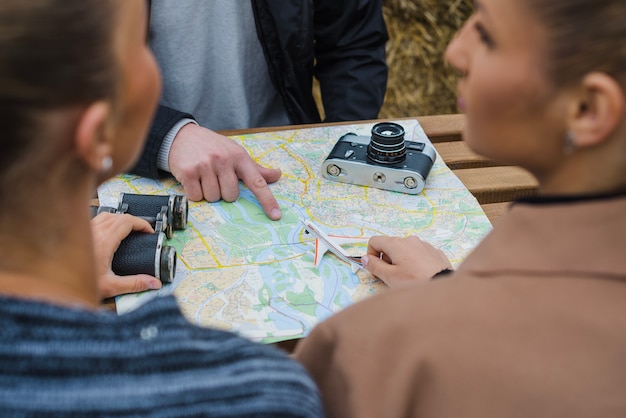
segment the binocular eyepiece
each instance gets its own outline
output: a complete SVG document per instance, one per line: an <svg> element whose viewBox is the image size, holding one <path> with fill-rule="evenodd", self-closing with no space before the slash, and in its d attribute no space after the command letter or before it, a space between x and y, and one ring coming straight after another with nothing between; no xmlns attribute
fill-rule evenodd
<svg viewBox="0 0 626 418"><path fill-rule="evenodd" d="M174 278L176 267L176 252L173 247L165 245L167 239L171 238L174 230L182 230L186 228L188 213L188 201L185 196L177 195L146 195L121 193L118 207L92 206L92 217L103 212L129 214L142 218L149 222L154 229L155 233L132 232L121 243L113 257L112 268L113 272L118 275L147 274L157 277L163 283L170 283Z"/></svg>

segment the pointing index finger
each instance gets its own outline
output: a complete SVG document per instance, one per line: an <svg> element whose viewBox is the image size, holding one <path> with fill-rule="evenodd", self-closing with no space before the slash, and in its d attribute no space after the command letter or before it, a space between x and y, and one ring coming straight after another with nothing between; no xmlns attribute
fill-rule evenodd
<svg viewBox="0 0 626 418"><path fill-rule="evenodd" d="M239 176L244 183L256 197L265 213L270 219L275 220L280 219L282 215L278 203L272 193L266 180L259 170L256 164L253 160L250 159L239 167Z"/></svg>

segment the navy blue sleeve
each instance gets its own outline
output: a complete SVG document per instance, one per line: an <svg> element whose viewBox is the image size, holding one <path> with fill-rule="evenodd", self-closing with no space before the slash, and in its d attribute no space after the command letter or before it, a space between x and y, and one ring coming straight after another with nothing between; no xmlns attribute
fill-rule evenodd
<svg viewBox="0 0 626 418"><path fill-rule="evenodd" d="M161 105L159 105L155 115L142 153L136 165L130 171L130 173L152 178L158 178L163 176L167 173L158 169L157 164L157 157L162 143L165 137L175 124L182 119L187 118L193 119L192 115Z"/></svg>

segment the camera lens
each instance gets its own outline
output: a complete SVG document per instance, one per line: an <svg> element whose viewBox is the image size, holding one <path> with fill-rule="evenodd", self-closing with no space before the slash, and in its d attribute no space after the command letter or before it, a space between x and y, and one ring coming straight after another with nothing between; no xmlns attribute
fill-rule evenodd
<svg viewBox="0 0 626 418"><path fill-rule="evenodd" d="M370 160L376 163L389 165L398 163L404 161L406 154L406 150L404 138L405 132L402 126L398 124L390 122L383 122L375 125L371 131L371 139L367 149L367 155Z"/></svg>

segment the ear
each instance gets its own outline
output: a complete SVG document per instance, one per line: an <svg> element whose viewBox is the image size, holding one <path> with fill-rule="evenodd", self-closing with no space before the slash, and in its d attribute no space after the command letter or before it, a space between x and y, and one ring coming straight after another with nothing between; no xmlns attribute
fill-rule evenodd
<svg viewBox="0 0 626 418"><path fill-rule="evenodd" d="M74 138L77 151L87 165L91 167L94 171L101 171L103 158L111 155L112 150L108 133L108 123L110 115L110 106L107 102L99 101L91 104L82 111L79 118Z"/></svg>
<svg viewBox="0 0 626 418"><path fill-rule="evenodd" d="M585 76L582 82L582 91L571 105L570 129L574 135L576 148L582 148L596 146L609 139L614 131L618 129L624 114L625 101L624 92L618 82L607 74L596 72Z"/></svg>

